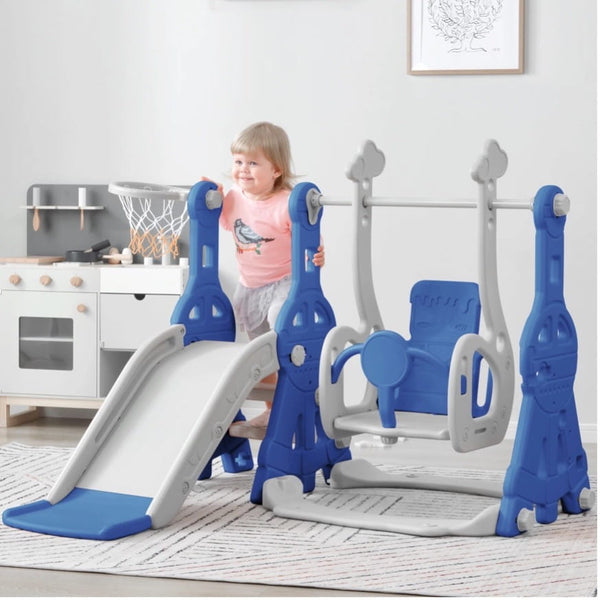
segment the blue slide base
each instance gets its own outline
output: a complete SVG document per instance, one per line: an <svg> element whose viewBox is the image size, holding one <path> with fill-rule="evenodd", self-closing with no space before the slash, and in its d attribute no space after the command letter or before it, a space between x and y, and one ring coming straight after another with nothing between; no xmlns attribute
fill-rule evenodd
<svg viewBox="0 0 600 600"><path fill-rule="evenodd" d="M101 540L111 540L134 534L149 529L152 524L150 516L146 514L152 498L102 491L79 488L74 488L64 499L54 505L44 500L5 510L2 516L5 525L34 532L66 537Z"/></svg>

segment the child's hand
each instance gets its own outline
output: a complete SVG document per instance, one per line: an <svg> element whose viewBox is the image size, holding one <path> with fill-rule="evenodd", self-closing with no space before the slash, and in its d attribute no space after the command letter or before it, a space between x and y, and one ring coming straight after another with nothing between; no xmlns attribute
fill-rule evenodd
<svg viewBox="0 0 600 600"><path fill-rule="evenodd" d="M217 184L217 191L219 191L222 195L223 193L223 185L220 183L215 182L211 179L207 177L203 176L199 179L202 181L209 181Z"/></svg>
<svg viewBox="0 0 600 600"><path fill-rule="evenodd" d="M320 245L317 250L313 257L313 263L314 265L319 267L323 267L325 263L325 254L323 245Z"/></svg>

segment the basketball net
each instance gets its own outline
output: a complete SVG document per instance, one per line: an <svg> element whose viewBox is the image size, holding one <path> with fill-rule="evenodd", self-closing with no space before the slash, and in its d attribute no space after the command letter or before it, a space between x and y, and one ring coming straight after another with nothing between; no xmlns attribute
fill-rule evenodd
<svg viewBox="0 0 600 600"><path fill-rule="evenodd" d="M178 243L183 228L189 219L186 200L188 192L187 188L140 183L117 183L109 185L109 191L118 196L130 228L130 240L129 247L134 254L140 254L144 257L163 258L169 255L175 259L179 254Z"/></svg>

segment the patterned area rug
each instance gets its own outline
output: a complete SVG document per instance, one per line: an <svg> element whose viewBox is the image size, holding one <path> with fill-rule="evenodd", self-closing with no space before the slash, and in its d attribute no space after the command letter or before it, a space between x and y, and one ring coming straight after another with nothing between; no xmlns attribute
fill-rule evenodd
<svg viewBox="0 0 600 600"><path fill-rule="evenodd" d="M71 539L36 534L0 525L0 565L6 566L109 573L113 574L297 586L359 591L454 596L594 596L596 592L596 509L583 515L560 515L556 523L535 526L531 532L515 538L422 538L283 519L248 501L253 474L223 474L216 460L213 479L197 483L174 522L168 527L109 542ZM432 513L439 517L472 516L495 500L437 492L379 490L366 494L362 491L332 491L320 480L310 500L330 506L345 506L366 511L413 516ZM57 477L72 450L50 447L31 447L14 443L0 447L0 510L43 498ZM503 473L410 467L395 467L389 471L417 471L463 478L502 479Z"/></svg>

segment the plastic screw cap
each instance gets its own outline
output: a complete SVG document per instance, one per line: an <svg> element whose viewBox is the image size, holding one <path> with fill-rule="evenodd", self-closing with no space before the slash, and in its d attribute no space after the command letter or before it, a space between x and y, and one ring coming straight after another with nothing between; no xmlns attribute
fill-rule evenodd
<svg viewBox="0 0 600 600"><path fill-rule="evenodd" d="M211 210L221 207L223 202L223 197L220 191L214 190L209 190L206 194L205 198L206 202L206 206Z"/></svg>
<svg viewBox="0 0 600 600"><path fill-rule="evenodd" d="M581 510L590 510L595 506L596 502L596 496L595 492L588 488L583 488L581 491L578 499Z"/></svg>
<svg viewBox="0 0 600 600"><path fill-rule="evenodd" d="M517 523L517 527L520 532L525 532L532 528L534 524L534 512L526 508L522 508L518 514L516 522Z"/></svg>
<svg viewBox="0 0 600 600"><path fill-rule="evenodd" d="M380 436L381 441L384 446L391 446L397 443L398 442L398 438L397 437L385 436Z"/></svg>
<svg viewBox="0 0 600 600"><path fill-rule="evenodd" d="M301 345L297 345L292 349L291 356L291 360L294 365L299 367L303 365L305 361L306 357L306 352L305 348Z"/></svg>
<svg viewBox="0 0 600 600"><path fill-rule="evenodd" d="M570 210L570 201L569 197L564 194L559 193L554 196L553 203L553 207L554 215L558 217L567 215Z"/></svg>

